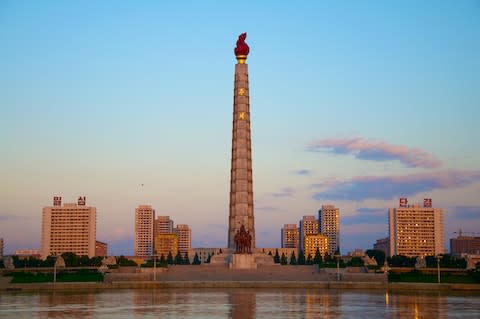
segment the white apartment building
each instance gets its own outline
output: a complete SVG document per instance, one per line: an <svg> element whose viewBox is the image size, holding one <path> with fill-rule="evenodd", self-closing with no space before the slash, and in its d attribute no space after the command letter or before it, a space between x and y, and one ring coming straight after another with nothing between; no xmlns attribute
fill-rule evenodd
<svg viewBox="0 0 480 319"><path fill-rule="evenodd" d="M79 196L77 203L66 203L62 206L60 196L55 196L53 206L44 207L42 214L41 256L44 259L50 255L56 255L68 252L72 252L80 256L86 255L90 258L95 256L96 228L96 207L86 206L86 197Z"/></svg>

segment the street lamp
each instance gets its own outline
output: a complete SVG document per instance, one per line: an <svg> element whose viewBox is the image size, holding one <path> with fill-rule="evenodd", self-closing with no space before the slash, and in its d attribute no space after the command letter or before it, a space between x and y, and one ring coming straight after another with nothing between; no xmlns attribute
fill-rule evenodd
<svg viewBox="0 0 480 319"><path fill-rule="evenodd" d="M337 263L337 281L340 281L339 264L340 257L341 257L339 253L336 253L335 256Z"/></svg>
<svg viewBox="0 0 480 319"><path fill-rule="evenodd" d="M54 259L54 271L53 284L55 287L56 281L56 265L57 257L55 253L53 257Z"/></svg>
<svg viewBox="0 0 480 319"><path fill-rule="evenodd" d="M436 256L437 264L437 280L439 284L441 282L440 269L440 255L438 255Z"/></svg>
<svg viewBox="0 0 480 319"><path fill-rule="evenodd" d="M156 256L157 255L153 254L154 262L154 269L153 280L156 281Z"/></svg>

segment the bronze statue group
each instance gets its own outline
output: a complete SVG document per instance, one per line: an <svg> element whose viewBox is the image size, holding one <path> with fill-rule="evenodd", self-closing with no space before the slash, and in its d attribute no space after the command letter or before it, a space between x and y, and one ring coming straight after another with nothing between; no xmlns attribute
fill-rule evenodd
<svg viewBox="0 0 480 319"><path fill-rule="evenodd" d="M250 254L251 253L251 249L252 235L248 232L250 231L246 231L244 225L242 225L235 235L234 240L236 248L235 254L236 253L246 253Z"/></svg>

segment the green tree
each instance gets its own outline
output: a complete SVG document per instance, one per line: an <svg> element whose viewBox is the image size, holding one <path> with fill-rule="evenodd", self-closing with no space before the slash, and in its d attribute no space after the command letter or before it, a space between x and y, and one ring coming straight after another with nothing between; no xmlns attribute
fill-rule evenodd
<svg viewBox="0 0 480 319"><path fill-rule="evenodd" d="M311 254L309 253L307 257L307 259L305 263L307 265L313 265L313 260Z"/></svg>
<svg viewBox="0 0 480 319"><path fill-rule="evenodd" d="M160 264L165 265L167 264L164 254L161 254L160 259Z"/></svg>
<svg viewBox="0 0 480 319"><path fill-rule="evenodd" d="M30 256L24 260L25 265L24 266L24 267L33 268L40 267L42 263L43 262L39 259L35 257L31 256Z"/></svg>
<svg viewBox="0 0 480 319"><path fill-rule="evenodd" d="M280 263L283 265L287 265L288 263L287 257L286 257L284 253L283 252L281 258L280 262L281 261Z"/></svg>
<svg viewBox="0 0 480 319"><path fill-rule="evenodd" d="M102 263L103 257L99 256L95 256L91 258L89 262L89 265L92 266L98 267L102 265Z"/></svg>
<svg viewBox="0 0 480 319"><path fill-rule="evenodd" d="M290 265L297 265L297 261L296 258L295 253L293 250L290 258Z"/></svg>
<svg viewBox="0 0 480 319"><path fill-rule="evenodd" d="M371 258L375 258L377 265L382 266L384 265L385 261L385 252L381 250L375 249L369 249L364 252Z"/></svg>
<svg viewBox="0 0 480 319"><path fill-rule="evenodd" d="M176 252L178 253L176 254L174 263L177 265L182 265L183 263L183 259L180 252Z"/></svg>
<svg viewBox="0 0 480 319"><path fill-rule="evenodd" d="M337 261L329 254L325 254L324 258L324 262L327 263L332 263Z"/></svg>
<svg viewBox="0 0 480 319"><path fill-rule="evenodd" d="M72 252L66 252L61 255L65 262L65 266L68 267L76 267L80 266L80 257L74 253Z"/></svg>
<svg viewBox="0 0 480 319"><path fill-rule="evenodd" d="M270 250L268 254L270 256L272 256L272 252Z"/></svg>
<svg viewBox="0 0 480 319"><path fill-rule="evenodd" d="M128 259L122 255L121 256L117 258L117 264L120 266L126 266L124 267L133 266L138 266L136 262L132 260Z"/></svg>
<svg viewBox="0 0 480 319"><path fill-rule="evenodd" d="M347 262L347 266L354 267L359 267L364 266L364 264L363 260L359 257L353 257Z"/></svg>
<svg viewBox="0 0 480 319"><path fill-rule="evenodd" d="M196 252L193 260L192 265L200 265L201 263L201 262L197 253Z"/></svg>
<svg viewBox="0 0 480 319"><path fill-rule="evenodd" d="M319 248L317 247L313 261L314 264L317 265L321 265L322 263L322 257L320 253Z"/></svg>
<svg viewBox="0 0 480 319"><path fill-rule="evenodd" d="M304 252L305 251L301 250L299 252L298 262L297 260L298 265L305 265L305 257Z"/></svg>
<svg viewBox="0 0 480 319"><path fill-rule="evenodd" d="M47 258L43 261L41 263L41 267L53 267L55 263L55 257L53 256L47 256Z"/></svg>
<svg viewBox="0 0 480 319"><path fill-rule="evenodd" d="M391 267L414 267L416 262L416 258L415 257L411 257L411 258L401 255L395 255L387 258L388 265Z"/></svg>
<svg viewBox="0 0 480 319"><path fill-rule="evenodd" d="M79 260L79 266L83 266L84 267L92 265L90 263L90 258L88 256L84 255L80 257L79 256L78 262Z"/></svg>
<svg viewBox="0 0 480 319"><path fill-rule="evenodd" d="M25 262L18 257L17 255L13 255L12 258L13 263L15 268L20 268L25 267Z"/></svg>
<svg viewBox="0 0 480 319"><path fill-rule="evenodd" d="M276 263L280 263L281 262L278 250L277 248L274 258L274 262Z"/></svg>
<svg viewBox="0 0 480 319"><path fill-rule="evenodd" d="M5 266L3 260L4 259L0 259L0 268L5 268Z"/></svg>
<svg viewBox="0 0 480 319"><path fill-rule="evenodd" d="M167 256L167 264L172 265L174 264L174 261L173 256L170 250Z"/></svg>
<svg viewBox="0 0 480 319"><path fill-rule="evenodd" d="M187 252L185 252L183 259L185 265L190 265L190 262Z"/></svg>

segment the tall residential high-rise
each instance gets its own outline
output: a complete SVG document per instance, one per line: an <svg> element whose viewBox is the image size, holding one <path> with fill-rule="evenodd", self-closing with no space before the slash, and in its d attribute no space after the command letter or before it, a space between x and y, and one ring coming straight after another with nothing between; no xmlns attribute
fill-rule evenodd
<svg viewBox="0 0 480 319"><path fill-rule="evenodd" d="M174 232L177 235L178 239L178 248L179 252L182 254L182 258L186 253L187 255L191 247L191 230L188 225L184 224L178 224Z"/></svg>
<svg viewBox="0 0 480 319"><path fill-rule="evenodd" d="M328 237L328 254L333 256L337 250L339 250L340 229L339 216L339 209L332 205L322 205L322 209L318 212L319 216L318 220L319 224L319 232L323 234Z"/></svg>
<svg viewBox="0 0 480 319"><path fill-rule="evenodd" d="M295 224L285 224L283 228L281 230L281 247L284 248L298 248L299 246L299 230L297 225Z"/></svg>
<svg viewBox="0 0 480 319"><path fill-rule="evenodd" d="M328 237L322 234L309 234L311 235L306 235L304 239L304 255L306 259L309 256L313 259L315 256L317 249L318 249L321 256L326 256L324 255L328 253L329 244L328 246Z"/></svg>
<svg viewBox="0 0 480 319"><path fill-rule="evenodd" d="M108 244L100 241L96 241L95 252L95 256L105 257L108 256Z"/></svg>
<svg viewBox="0 0 480 319"><path fill-rule="evenodd" d="M143 258L147 258L152 256L153 252L154 232L154 228L155 210L149 205L139 205L139 207L135 209L135 231L134 252L135 256Z"/></svg>
<svg viewBox="0 0 480 319"><path fill-rule="evenodd" d="M53 206L43 207L42 216L41 257L45 258L51 255L56 255L68 252L72 252L80 256L95 257L96 228L96 207L86 206L86 196L80 196L76 203L66 203L62 206L60 196L54 196Z"/></svg>
<svg viewBox="0 0 480 319"><path fill-rule="evenodd" d="M169 216L157 216L155 220L155 225L154 230L155 234L170 234L174 232L174 224L173 220L171 220Z"/></svg>
<svg viewBox="0 0 480 319"><path fill-rule="evenodd" d="M303 216L302 220L300 220L299 225L299 239L300 249L304 251L305 253L305 237L308 235L316 235L319 233L318 220L314 217L316 216Z"/></svg>
<svg viewBox="0 0 480 319"><path fill-rule="evenodd" d="M469 254L473 254L480 255L480 237L476 236L467 236L463 235L461 230L459 234L456 238L450 238L450 253L453 255Z"/></svg>
<svg viewBox="0 0 480 319"><path fill-rule="evenodd" d="M388 237L385 238L377 239L373 246L373 249L378 250L380 250L384 252L386 256L390 256L390 238Z"/></svg>
<svg viewBox="0 0 480 319"><path fill-rule="evenodd" d="M425 256L434 256L445 252L444 243L443 216L443 210L440 208L433 208L431 205L431 199L424 200L424 205L420 206L419 204L407 205L407 198L401 198L399 208L389 208L390 256L397 255L402 255L410 257Z"/></svg>
<svg viewBox="0 0 480 319"><path fill-rule="evenodd" d="M246 36L246 32L239 36L236 47L234 51L238 62L235 66L233 119L232 140L231 170L230 189L229 221L228 240L228 248L235 249L235 236L243 226L251 236L250 249L255 249L255 238L253 196L252 163L250 122L249 87L248 74L248 66L245 62L250 49L245 42Z"/></svg>
<svg viewBox="0 0 480 319"><path fill-rule="evenodd" d="M166 233L162 233L164 234L157 234L155 237L155 255L161 257L163 254L164 258L167 258L168 254L171 253L173 258L177 255L178 251L178 238L177 234L172 233L168 234Z"/></svg>
<svg viewBox="0 0 480 319"><path fill-rule="evenodd" d="M318 235L318 220L314 217L316 216L303 216L301 220L300 221L298 229L299 231L299 235L300 249L304 251L305 253L305 236L310 235Z"/></svg>

